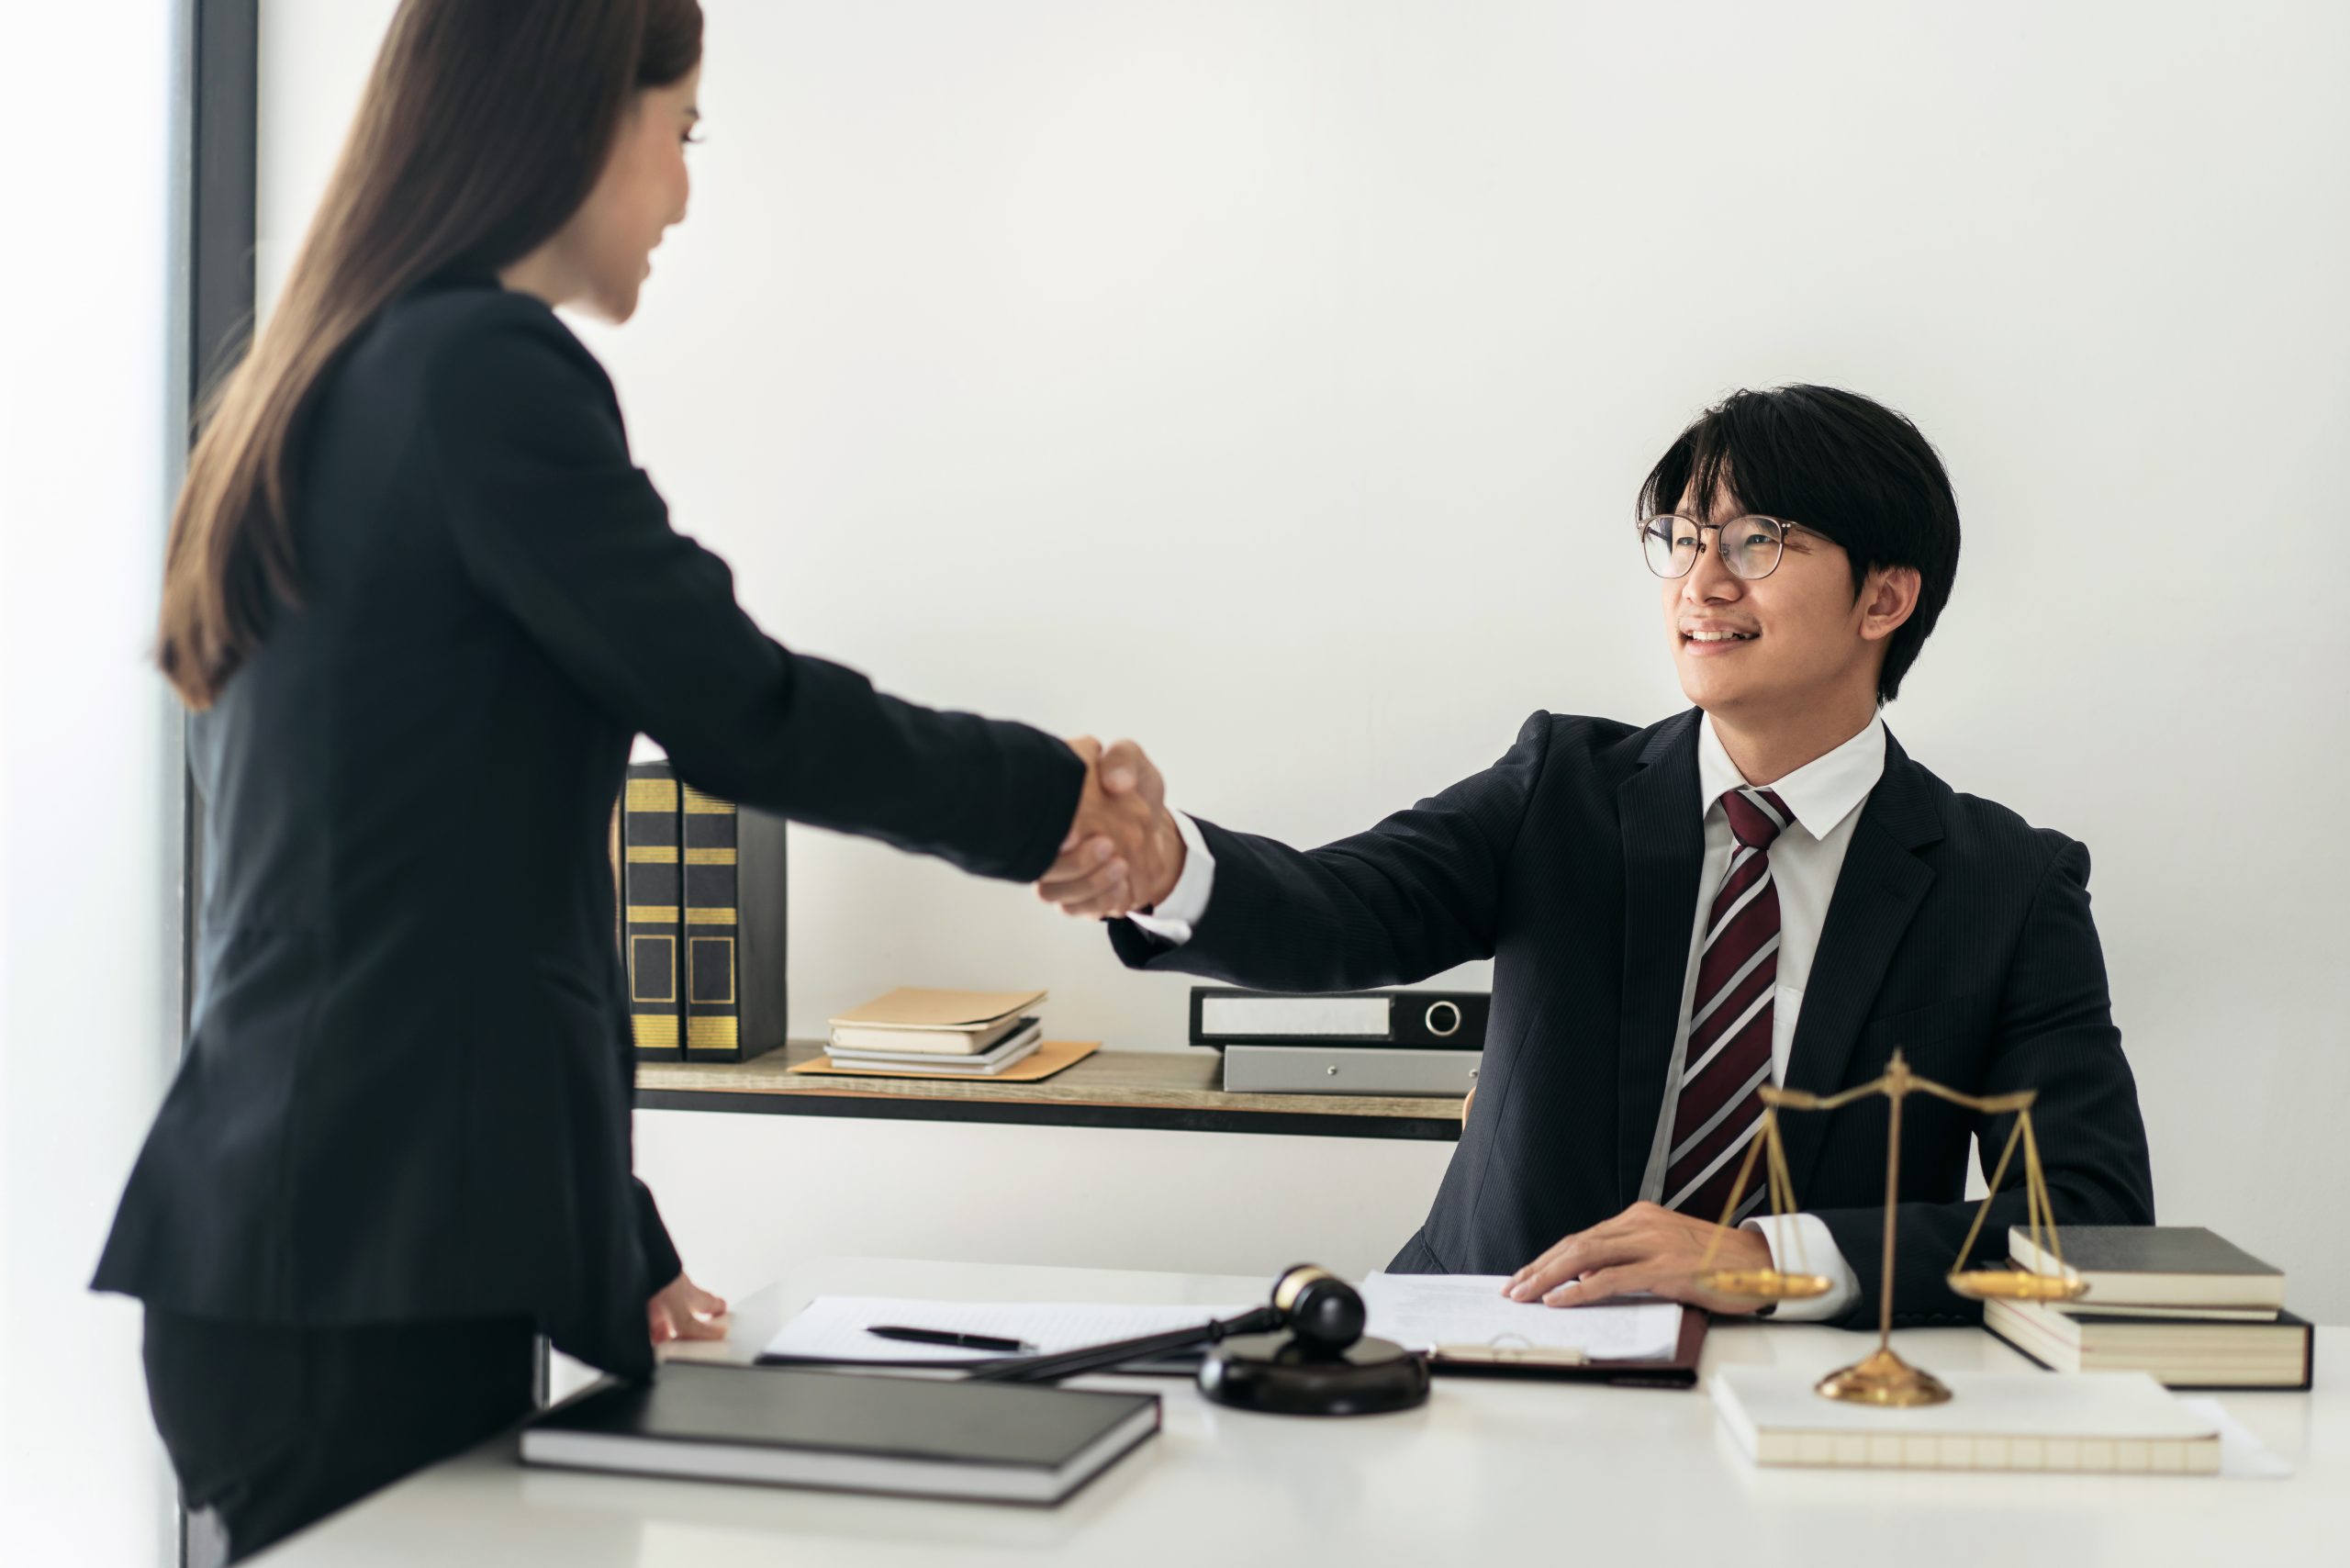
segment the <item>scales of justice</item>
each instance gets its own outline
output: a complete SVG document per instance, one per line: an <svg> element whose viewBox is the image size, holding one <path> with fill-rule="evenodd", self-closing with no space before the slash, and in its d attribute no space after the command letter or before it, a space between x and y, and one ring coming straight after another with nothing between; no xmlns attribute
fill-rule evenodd
<svg viewBox="0 0 2350 1568"><path fill-rule="evenodd" d="M1794 1272L1777 1269L1715 1270L1708 1267L1743 1197L1759 1154L1763 1156L1773 1226L1779 1228L1796 1204L1777 1123L1779 1111L1832 1111L1864 1098L1883 1095L1889 1103L1879 1344L1872 1354L1823 1378L1814 1388L1826 1399L1888 1406L1929 1406L1948 1401L1952 1392L1931 1373L1905 1362L1890 1348L1902 1112L1905 1096L1920 1092L1987 1114L2013 1113L2016 1120L1975 1219L1946 1279L1953 1293L1975 1300L2067 1301L2085 1295L2087 1284L2065 1266L2030 1115L2036 1090L1984 1097L1964 1094L1912 1072L1897 1047L1886 1072L1876 1080L1828 1095L1764 1085L1758 1092L1765 1104L1757 1134L1751 1139L1722 1216L1699 1266L1696 1283L1720 1297L1763 1304L1816 1297L1831 1289L1829 1278L1808 1271L1797 1233ZM1965 1266L2019 1143L2023 1150L2030 1234L2042 1257L2054 1260L2055 1272L2042 1273L2009 1267L1968 1270ZM1774 1261L1787 1258L1776 1227L1771 1239Z"/></svg>

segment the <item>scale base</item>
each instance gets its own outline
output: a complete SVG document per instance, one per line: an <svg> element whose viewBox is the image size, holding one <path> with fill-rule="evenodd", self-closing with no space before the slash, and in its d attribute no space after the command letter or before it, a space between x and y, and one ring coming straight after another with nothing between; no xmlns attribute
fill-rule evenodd
<svg viewBox="0 0 2350 1568"><path fill-rule="evenodd" d="M1197 1374L1197 1383L1209 1399L1225 1406L1266 1413L1309 1416L1341 1416L1373 1414L1412 1408L1427 1401L1430 1379L1426 1359L1383 1339L1363 1338L1337 1355L1305 1353L1287 1333L1231 1338L1208 1350Z"/></svg>
<svg viewBox="0 0 2350 1568"><path fill-rule="evenodd" d="M1823 1397L1842 1402L1901 1407L1937 1405L1952 1399L1950 1389L1929 1372L1908 1364L1888 1349L1881 1349L1857 1363L1829 1374L1815 1385L1815 1392Z"/></svg>

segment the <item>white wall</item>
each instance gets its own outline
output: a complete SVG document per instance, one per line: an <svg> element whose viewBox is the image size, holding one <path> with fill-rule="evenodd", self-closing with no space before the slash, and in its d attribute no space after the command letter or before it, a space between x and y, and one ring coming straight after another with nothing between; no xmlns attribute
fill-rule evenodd
<svg viewBox="0 0 2350 1568"><path fill-rule="evenodd" d="M2350 421L2348 10L2334 4L1588 5L876 0L852 6L712 0L694 217L666 246L636 323L587 334L620 380L638 448L680 520L734 562L743 599L788 642L858 664L911 696L1147 740L1190 809L1304 842L1339 834L1490 761L1535 707L1653 719L1679 703L1627 523L1636 480L1685 419L1729 387L1802 379L1848 384L1905 409L1940 445L1958 483L1969 538L1953 606L1889 720L1914 754L1955 783L2087 840L2116 997L2151 1125L2164 1216L2214 1225L2291 1269L2302 1310L2350 1318L2350 1258L2323 1239L2350 1170L2334 1122L2350 1090L2337 892L2350 868L2337 818L2350 633L2330 602L2339 433ZM1049 985L1058 1025L1130 1047L1178 1040L1183 980L1125 976L1094 932L1046 919L1023 894L867 846L806 834L795 846L794 1015L801 1027L892 983ZM388 5L264 7L263 272L279 266L319 185Z"/></svg>
<svg viewBox="0 0 2350 1568"><path fill-rule="evenodd" d="M12 72L0 108L0 141L11 149L0 274L8 322L0 331L0 1515L8 1561L128 1564L173 1561L169 1484L144 1402L136 1305L85 1290L113 1206L177 1049L178 747L166 689L143 657L154 613L177 409L172 299L175 72L173 0L108 0L10 14L9 58L39 64Z"/></svg>

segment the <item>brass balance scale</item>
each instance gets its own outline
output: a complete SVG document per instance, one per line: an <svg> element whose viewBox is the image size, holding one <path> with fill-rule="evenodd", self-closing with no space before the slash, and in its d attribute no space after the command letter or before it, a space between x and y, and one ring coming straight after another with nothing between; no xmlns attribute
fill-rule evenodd
<svg viewBox="0 0 2350 1568"><path fill-rule="evenodd" d="M1708 1267L1747 1190L1758 1155L1765 1156L1774 1261L1787 1257L1779 1227L1796 1204L1777 1123L1778 1111L1832 1111L1866 1097L1882 1095L1890 1101L1878 1349L1861 1361L1830 1373L1814 1387L1829 1399L1890 1406L1928 1406L1948 1401L1951 1390L1930 1372L1903 1361L1890 1348L1902 1107L1907 1094L1921 1092L1986 1114L2015 1114L2015 1124L1947 1282L1953 1293L1975 1300L2069 1301L2086 1294L2087 1284L2065 1266L2031 1120L2033 1089L1986 1097L1969 1096L1913 1073L1897 1049L1881 1078L1830 1095L1766 1086L1759 1091L1764 1105L1758 1132L1748 1147L1718 1226L1700 1262L1696 1283L1718 1296L1761 1304L1818 1297L1831 1289L1831 1281L1809 1271L1798 1231L1795 1239L1795 1269L1713 1270ZM2030 1233L2039 1256L2054 1260L2054 1272L1964 1268L2019 1143L2023 1149Z"/></svg>

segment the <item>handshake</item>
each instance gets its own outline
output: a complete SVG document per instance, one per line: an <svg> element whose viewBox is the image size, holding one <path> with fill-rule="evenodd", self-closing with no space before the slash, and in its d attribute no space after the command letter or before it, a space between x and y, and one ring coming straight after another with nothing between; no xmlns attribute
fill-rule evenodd
<svg viewBox="0 0 2350 1568"><path fill-rule="evenodd" d="M1059 855L1036 885L1039 897L1076 917L1114 919L1152 908L1172 891L1185 865L1185 846L1165 801L1165 781L1136 743L1121 740L1105 750L1093 737L1078 737L1069 743L1088 768L1082 794Z"/></svg>

